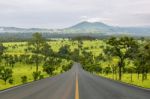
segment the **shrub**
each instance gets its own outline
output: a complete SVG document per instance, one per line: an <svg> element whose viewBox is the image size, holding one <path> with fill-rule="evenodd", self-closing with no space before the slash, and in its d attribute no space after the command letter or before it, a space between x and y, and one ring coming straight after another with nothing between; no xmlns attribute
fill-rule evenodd
<svg viewBox="0 0 150 99"><path fill-rule="evenodd" d="M13 79L9 79L8 83L9 81L9 84L13 84L14 79L13 81Z"/></svg>
<svg viewBox="0 0 150 99"><path fill-rule="evenodd" d="M24 83L27 83L27 76L23 76L21 77L21 81L24 85Z"/></svg>
<svg viewBox="0 0 150 99"><path fill-rule="evenodd" d="M39 79L43 79L44 77L44 75L40 75L39 78Z"/></svg>
<svg viewBox="0 0 150 99"><path fill-rule="evenodd" d="M37 71L39 72L33 72L32 76L33 74L33 77L34 81L38 80L40 76L41 72L42 71Z"/></svg>

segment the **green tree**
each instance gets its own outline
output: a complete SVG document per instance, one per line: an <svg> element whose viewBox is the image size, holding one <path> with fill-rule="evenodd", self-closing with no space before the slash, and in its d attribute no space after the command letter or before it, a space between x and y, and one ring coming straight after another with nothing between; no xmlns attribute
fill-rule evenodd
<svg viewBox="0 0 150 99"><path fill-rule="evenodd" d="M60 48L58 54L60 57L67 58L67 60L70 56L70 46L69 45L65 45L61 47Z"/></svg>
<svg viewBox="0 0 150 99"><path fill-rule="evenodd" d="M71 70L71 68L73 64L71 63L67 65L63 65L62 68L64 71L68 71L70 68Z"/></svg>
<svg viewBox="0 0 150 99"><path fill-rule="evenodd" d="M110 67L106 67L103 69L103 73L104 71L107 76L110 72L111 74L111 68Z"/></svg>
<svg viewBox="0 0 150 99"><path fill-rule="evenodd" d="M2 54L3 56L4 51L6 48L6 46L5 48L1 42L0 45L0 58Z"/></svg>
<svg viewBox="0 0 150 99"><path fill-rule="evenodd" d="M80 61L79 50L80 49L74 49L73 53L72 51L70 55L71 56L71 60L76 61L76 62Z"/></svg>
<svg viewBox="0 0 150 99"><path fill-rule="evenodd" d="M13 74L12 69L3 67L0 67L0 79L4 80L4 81L6 85L7 80L9 80L12 76L12 72Z"/></svg>
<svg viewBox="0 0 150 99"><path fill-rule="evenodd" d="M9 55L8 60L9 65L13 68L16 62L13 56L11 55Z"/></svg>
<svg viewBox="0 0 150 99"><path fill-rule="evenodd" d="M49 56L53 56L54 52L51 47L48 43L44 43L43 48L41 50L41 55L42 53L45 57L44 59L46 62L46 60Z"/></svg>
<svg viewBox="0 0 150 99"><path fill-rule="evenodd" d="M45 40L40 33L34 33L32 37L31 41L28 42L29 47L28 48L35 56L36 57L35 60L36 68L36 72L38 72L39 62L40 64L40 59L39 59L44 43L45 45Z"/></svg>
<svg viewBox="0 0 150 99"><path fill-rule="evenodd" d="M54 70L55 70L54 66L53 66L51 61L46 61L43 66L43 71L46 72L50 77L52 75Z"/></svg>
<svg viewBox="0 0 150 99"><path fill-rule="evenodd" d="M125 65L125 59L129 58L130 59L135 58L135 54L136 54L138 48L138 44L137 43L133 38L129 37L123 37L119 38L114 37L110 38L107 42L107 44L110 46L107 46L104 50L105 54L110 55L113 57L114 55L114 57L118 57L119 61L118 63L119 71L118 69L119 75L119 80L121 80L122 74L122 69Z"/></svg>
<svg viewBox="0 0 150 99"><path fill-rule="evenodd" d="M0 61L1 63L2 56L6 48L6 46L5 48L1 42L0 43Z"/></svg>
<svg viewBox="0 0 150 99"><path fill-rule="evenodd" d="M150 69L150 41L146 41L148 42L144 43L143 47L142 45L140 49L139 48L139 53L138 53L136 58L137 60L136 61L136 65L138 66L136 66L138 70L138 73L142 73L142 80L143 82L146 78L147 80L147 75Z"/></svg>

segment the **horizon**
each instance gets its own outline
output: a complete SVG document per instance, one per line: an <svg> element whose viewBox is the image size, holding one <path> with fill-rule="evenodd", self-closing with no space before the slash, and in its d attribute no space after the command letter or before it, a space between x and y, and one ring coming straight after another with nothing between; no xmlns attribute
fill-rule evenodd
<svg viewBox="0 0 150 99"><path fill-rule="evenodd" d="M150 1L146 0L131 0L133 1L127 0L81 0L83 1L77 0L65 0L62 2L59 0L54 0L56 1L50 0L28 0L24 1L16 0L7 0L3 1L0 1L0 22L1 20L0 26L12 27L33 28L56 28L54 29L68 27L83 21L96 22L102 22L109 25L124 27L150 26L150 11L147 9L150 9Z"/></svg>
<svg viewBox="0 0 150 99"><path fill-rule="evenodd" d="M133 27L138 28L136 27L143 28L150 28L150 26L120 26L110 25L103 22L98 22L97 20L97 22L83 21L78 23L77 23L73 25L67 26L69 27L59 28L50 28L46 27L48 28L44 27L43 28L41 27L23 27L9 26L0 26L0 31L2 27L3 28L16 28L29 29L63 29L72 27L85 22L93 24L94 23L99 23L109 26L115 27L128 28L128 27L131 28L135 28Z"/></svg>

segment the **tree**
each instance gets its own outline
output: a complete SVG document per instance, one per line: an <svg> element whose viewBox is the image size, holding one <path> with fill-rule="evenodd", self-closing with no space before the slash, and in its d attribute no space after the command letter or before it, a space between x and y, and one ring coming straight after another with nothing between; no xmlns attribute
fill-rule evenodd
<svg viewBox="0 0 150 99"><path fill-rule="evenodd" d="M102 66L101 68L100 64L91 64L90 67L90 71L94 73L101 73L102 71Z"/></svg>
<svg viewBox="0 0 150 99"><path fill-rule="evenodd" d="M71 68L73 64L71 63L67 65L63 65L62 68L64 71L68 71L70 68L71 70Z"/></svg>
<svg viewBox="0 0 150 99"><path fill-rule="evenodd" d="M103 69L103 73L104 71L107 76L111 71L111 68L110 67L106 67Z"/></svg>
<svg viewBox="0 0 150 99"><path fill-rule="evenodd" d="M80 61L79 50L80 49L74 49L73 53L72 51L70 55L71 56L71 60L76 61L76 62Z"/></svg>
<svg viewBox="0 0 150 99"><path fill-rule="evenodd" d="M135 69L132 65L131 67L128 67L128 72L130 73L130 77L131 81L130 79L131 83L133 80L132 81L133 76L132 78L132 73L133 73Z"/></svg>
<svg viewBox="0 0 150 99"><path fill-rule="evenodd" d="M55 70L54 66L53 66L51 61L46 61L43 66L43 71L46 72L50 77L52 75L54 70Z"/></svg>
<svg viewBox="0 0 150 99"><path fill-rule="evenodd" d="M143 82L146 78L147 80L147 74L150 69L150 41L147 41L147 42L142 45L144 46L141 46L140 50L139 48L139 53L137 55L136 59L136 63L137 67L136 65L138 72L138 73L142 73L142 80Z"/></svg>
<svg viewBox="0 0 150 99"><path fill-rule="evenodd" d="M7 80L9 80L12 76L12 72L13 74L12 69L3 67L0 67L0 79L4 80L4 81L6 85Z"/></svg>
<svg viewBox="0 0 150 99"><path fill-rule="evenodd" d="M93 66L95 66L96 65L97 66L97 64L95 64L95 61L93 60L93 54L91 52L84 51L82 53L81 61L80 62L82 63L83 66L83 69L84 69L90 72L94 72L92 71L93 70ZM93 65L94 64L94 65Z"/></svg>
<svg viewBox="0 0 150 99"><path fill-rule="evenodd" d="M1 63L1 59L5 49L6 49L6 46L5 48L1 42L0 43L0 61Z"/></svg>
<svg viewBox="0 0 150 99"><path fill-rule="evenodd" d="M2 45L4 44L0 43L0 58L2 54L3 55L5 49L7 49Z"/></svg>
<svg viewBox="0 0 150 99"><path fill-rule="evenodd" d="M83 46L83 43L81 39L78 39L78 45L79 55L81 55L81 51Z"/></svg>
<svg viewBox="0 0 150 99"><path fill-rule="evenodd" d="M135 58L135 53L137 52L138 46L137 42L132 38L130 37L123 37L119 38L114 37L110 38L106 43L110 46L108 46L104 49L104 53L108 55L111 55L112 57L115 56L113 57L118 57L119 61L118 63L119 71L118 69L119 75L119 80L121 80L122 74L122 69L125 65L125 59L129 58L130 59Z"/></svg>
<svg viewBox="0 0 150 99"><path fill-rule="evenodd" d="M62 46L59 50L58 55L64 58L67 58L68 60L70 53L70 46L69 45L66 45Z"/></svg>
<svg viewBox="0 0 150 99"><path fill-rule="evenodd" d="M41 49L42 50L44 43L45 45L45 40L40 33L34 33L32 37L31 41L28 42L29 48L28 46L29 51L30 49L31 51L35 56L36 57L35 60L36 68L36 72L38 72L39 62L40 64L39 60L40 62L39 57L41 53Z"/></svg>
<svg viewBox="0 0 150 99"><path fill-rule="evenodd" d="M54 52L51 47L48 43L44 43L43 48L41 50L41 55L42 53L45 57L44 60L46 60L48 56L52 56Z"/></svg>
<svg viewBox="0 0 150 99"><path fill-rule="evenodd" d="M13 56L11 55L9 55L8 60L9 65L13 68L16 62Z"/></svg>

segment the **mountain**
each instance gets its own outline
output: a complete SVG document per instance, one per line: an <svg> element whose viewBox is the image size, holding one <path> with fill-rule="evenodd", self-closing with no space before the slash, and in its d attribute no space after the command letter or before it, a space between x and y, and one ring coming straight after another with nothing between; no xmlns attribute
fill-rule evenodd
<svg viewBox="0 0 150 99"><path fill-rule="evenodd" d="M130 35L145 36L150 35L150 27L120 27L112 26L99 22L92 22L94 23L88 22L83 22L79 23L75 25L65 29L64 31L68 33L100 33L106 35L116 35L120 34L118 35L123 34Z"/></svg>
<svg viewBox="0 0 150 99"><path fill-rule="evenodd" d="M70 27L62 29L51 29L35 28L25 28L9 27L0 27L0 33L31 33L38 32L45 33L49 33L54 34L52 33L61 34L85 34L83 35L88 34L96 34L94 33L101 35L120 35L124 34L127 35L144 36L150 36L150 27L120 27L112 26L99 22L89 22L83 21L85 22L82 22Z"/></svg>
<svg viewBox="0 0 150 99"><path fill-rule="evenodd" d="M78 24L71 27L69 28L74 29L97 29L108 28L109 26L103 23L99 22L92 23L88 22L85 21L85 22L78 23Z"/></svg>
<svg viewBox="0 0 150 99"><path fill-rule="evenodd" d="M105 33L103 32L107 33L105 32L111 32L110 29L111 31L112 27L100 22L92 22L94 23L84 21L84 22L79 23L75 25L65 29L65 32L69 33L69 32L73 33L72 32L76 33L74 32L81 33Z"/></svg>

